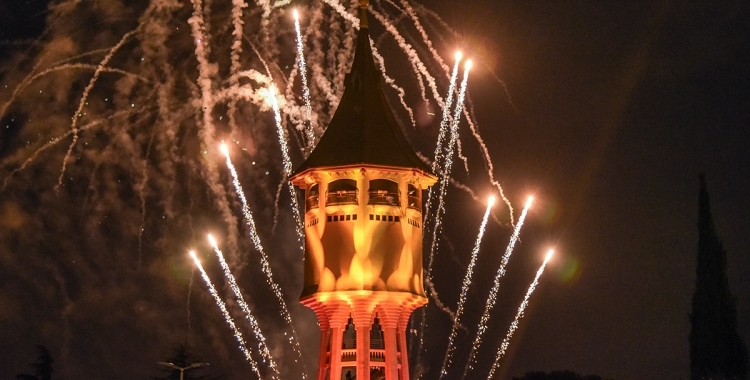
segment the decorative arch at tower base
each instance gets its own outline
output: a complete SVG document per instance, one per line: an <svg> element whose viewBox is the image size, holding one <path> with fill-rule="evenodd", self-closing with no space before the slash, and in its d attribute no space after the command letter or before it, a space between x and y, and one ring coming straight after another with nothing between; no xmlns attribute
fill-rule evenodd
<svg viewBox="0 0 750 380"><path fill-rule="evenodd" d="M409 380L409 366L406 334L408 322L412 312L417 308L427 303L427 298L406 292L353 290L353 291L319 292L301 299L301 303L316 312L321 330L320 354L317 380L346 380L350 379L365 380Z"/></svg>

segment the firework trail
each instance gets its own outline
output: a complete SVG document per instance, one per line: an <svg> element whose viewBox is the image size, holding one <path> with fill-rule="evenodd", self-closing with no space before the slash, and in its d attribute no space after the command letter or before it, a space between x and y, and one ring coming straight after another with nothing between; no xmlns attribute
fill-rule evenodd
<svg viewBox="0 0 750 380"><path fill-rule="evenodd" d="M383 24L391 27L387 30L393 34L400 46L409 56L411 62L417 62L412 64L419 81L421 81L420 70L428 79L432 79L432 87L435 92L435 98L437 103L442 106L443 100L437 93L436 87L434 85L434 79L427 72L425 67L421 62L411 46L408 45L398 32L382 15L373 13ZM405 100L405 92L392 78L387 75L383 58L378 51L373 40L369 39L373 55L378 63L385 82L397 91L401 104L409 114L412 125L416 125L412 109L407 104ZM360 25L359 19L350 13L336 0L323 0L323 2L332 8L345 19L350 22L355 29L359 29ZM343 78L344 71L341 72L339 76ZM375 12L371 8L370 12ZM353 46L350 42L350 47Z"/></svg>
<svg viewBox="0 0 750 380"><path fill-rule="evenodd" d="M295 222L295 227L300 245L300 249L304 249L301 244L304 240L304 233L302 229L302 219L300 214L296 191L292 183L287 180L292 173L292 164L289 152L285 131L283 127L281 114L276 96L277 92L275 85L269 86L268 100L271 104L274 113L279 141L281 147L284 171L284 176L283 181L287 182L290 194Z"/></svg>
<svg viewBox="0 0 750 380"><path fill-rule="evenodd" d="M228 149L226 145L222 144L220 148L226 159L226 164L230 172L235 190L242 204L242 212L248 228L250 232L250 236L256 249L261 254L261 259L262 269L267 278L267 282L270 287L277 298L281 309L282 316L291 329L293 335L288 339L303 364L301 351L290 313L280 288L273 278L273 273L260 239L257 230L252 213L249 208L247 200L241 185L239 182L237 173L229 155ZM302 376L304 380L306 376L303 371Z"/></svg>
<svg viewBox="0 0 750 380"><path fill-rule="evenodd" d="M467 295L472 280L473 272L478 256L479 250L491 209L495 201L494 196L489 198L486 210L481 223L474 247L471 254L471 259L465 276L463 280L461 291L456 310L456 314L449 337L448 344L441 369L439 379L441 379L446 375L452 362L452 355L454 348L454 343Z"/></svg>
<svg viewBox="0 0 750 380"><path fill-rule="evenodd" d="M243 296L234 276L232 274L222 252L219 248L216 241L213 236L209 234L208 239L216 254L225 275L240 307L245 314L246 318L249 322L258 342L258 347L264 360L268 362L269 366L275 374L274 379L278 379L279 373L274 360L269 350L264 336L261 331L256 319L253 315Z"/></svg>
<svg viewBox="0 0 750 380"><path fill-rule="evenodd" d="M434 226L432 230L432 236L430 252L428 258L428 264L427 271L425 275L425 281L432 294L436 294L434 285L432 281L431 274L437 242L437 237L441 226L442 214L444 211L444 199L447 189L453 158L454 147L458 136L458 127L469 74L472 65L472 61L468 60L465 65L464 76L461 85L453 120L451 124L450 132L450 136L445 157L445 165L441 174L438 193L438 204L435 213L435 219Z"/></svg>
<svg viewBox="0 0 750 380"><path fill-rule="evenodd" d="M73 137L66 154L63 159L61 171L57 181L56 189L62 186L63 178L65 174L67 163L79 138L79 134L78 121L81 116L90 92L92 90L104 68L114 56L117 51L125 44L129 38L137 32L137 29L125 34L121 39L110 51L99 64L94 74L90 80L83 93L77 109L73 115L71 125L71 129Z"/></svg>
<svg viewBox="0 0 750 380"><path fill-rule="evenodd" d="M303 99L305 103L305 115L307 144L306 150L307 154L311 153L315 145L315 135L311 118L311 111L310 90L308 86L307 73L306 74L307 69L303 49L303 43L300 26L298 13L295 8L293 12L295 21L295 30L297 38L297 47L298 65L303 88Z"/></svg>
<svg viewBox="0 0 750 380"><path fill-rule="evenodd" d="M374 45L373 41L370 40L371 47L373 55L379 66L385 82L391 86L392 88L396 90L400 101L402 105L409 115L412 126L416 127L416 122L414 118L414 114L412 108L407 105L405 98L406 94L403 88L397 85L394 79L387 75L385 66L385 62L383 58L379 53Z"/></svg>
<svg viewBox="0 0 750 380"><path fill-rule="evenodd" d="M529 287L525 296L518 310L514 320L511 324L509 329L505 337L496 354L495 359L488 375L487 380L491 380L496 370L497 370L500 359L504 356L511 338L518 326L519 321L524 315L525 308L527 307L529 299L535 289L548 261L549 261L554 253L554 250L550 249L548 252L543 263L538 270L534 279Z"/></svg>
<svg viewBox="0 0 750 380"><path fill-rule="evenodd" d="M421 23L419 19L416 15L412 7L407 0L400 0L400 2L404 8L405 13L407 14L414 24L421 36L423 41L435 60L446 73L447 74L449 68L443 61L441 57L433 46L432 42L426 32Z"/></svg>
<svg viewBox="0 0 750 380"><path fill-rule="evenodd" d="M148 170L148 163L155 135L156 130L154 129L151 134L143 162L142 176L142 180L138 190L140 203L141 203L141 224L138 231L138 260L137 271L140 272L142 260L142 252L143 234L145 230L146 216L146 187L149 181Z"/></svg>
<svg viewBox="0 0 750 380"><path fill-rule="evenodd" d="M441 302L431 277L437 243L438 234L441 224L441 215L444 210L444 199L445 191L450 175L450 165L452 164L453 146L457 138L458 133L457 131L460 114L468 80L468 75L472 65L472 61L468 60L465 65L464 77L461 84L453 121L451 125L451 132L446 155L446 164L443 170L440 180L440 189L437 210L435 210L435 220L432 232L431 246L429 251L427 269L424 275L424 281L429 291L429 295L435 302L436 306L450 315L454 318L453 313ZM418 354L417 355L417 363L421 362L420 361L424 343L424 332L426 328L426 308L424 308L422 314L422 319L423 323L420 326Z"/></svg>
<svg viewBox="0 0 750 380"><path fill-rule="evenodd" d="M479 324L477 334L471 348L468 360L461 379L465 379L469 371L473 369L473 365L477 352L481 346L483 335L487 328L487 323L490 317L490 313L495 304L500 284L500 280L506 273L505 269L511 256L515 245L517 241L522 227L528 211L533 201L533 197L531 195L528 199L516 225L497 272L494 281L493 286L490 291Z"/></svg>
<svg viewBox="0 0 750 380"><path fill-rule="evenodd" d="M250 352L241 333L235 324L227 309L225 304L219 296L213 284L196 256L194 251L190 251L190 255L193 259L197 267L200 271L203 279L209 289L210 292L214 298L217 305L221 311L227 323L233 331L239 346L239 348L243 353L250 364L253 371L260 380L262 377L257 367L257 364L251 356Z"/></svg>
<svg viewBox="0 0 750 380"><path fill-rule="evenodd" d="M73 134L73 130L68 130L67 132L59 136L52 138L47 142L31 154L20 166L9 173L5 178L2 186L0 190L4 190L7 186L10 179L16 174L22 171L38 157L40 153L56 145L69 136ZM83 126L79 127L79 132L87 130L104 123L105 122L121 116L128 116L143 109L137 110L126 110L118 111L107 117L99 120L93 121Z"/></svg>
<svg viewBox="0 0 750 380"><path fill-rule="evenodd" d="M232 0L232 8L231 12L233 28L232 33L233 40L232 41L230 57L231 62L230 71L229 83L231 87L239 87L239 77L235 74L240 71L241 65L240 60L240 56L242 52L242 47L243 27L244 23L242 19L243 11L248 5L244 0ZM237 130L236 115L238 98L231 98L228 104L228 111L229 125L233 132Z"/></svg>
<svg viewBox="0 0 750 380"><path fill-rule="evenodd" d="M433 173L441 172L440 163L444 149L443 145L450 121L450 108L452 107L453 97L455 90L455 86L457 79L460 61L462 57L462 53L458 50L455 54L455 63L450 78L450 82L440 125L432 166ZM434 189L430 188L427 199L425 209L425 222L429 216L431 207L431 200Z"/></svg>

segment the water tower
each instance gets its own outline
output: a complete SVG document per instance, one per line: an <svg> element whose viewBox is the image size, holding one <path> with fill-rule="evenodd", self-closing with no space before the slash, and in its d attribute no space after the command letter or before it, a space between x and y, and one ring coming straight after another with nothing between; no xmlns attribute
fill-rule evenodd
<svg viewBox="0 0 750 380"><path fill-rule="evenodd" d="M327 129L314 150L289 179L305 193L305 243L304 286L299 302L315 311L321 330L318 380L358 379L409 380L406 338L407 323L413 310L427 303L423 287L422 248L422 192L438 179L417 156L403 134L384 95L382 77L374 61L369 38L366 9L368 0L360 0L360 26L351 70L345 80L345 89L337 109Z"/></svg>

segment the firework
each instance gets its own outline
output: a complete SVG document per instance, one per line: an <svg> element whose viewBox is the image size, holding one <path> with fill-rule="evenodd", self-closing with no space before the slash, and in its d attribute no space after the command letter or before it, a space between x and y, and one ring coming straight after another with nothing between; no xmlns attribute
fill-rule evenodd
<svg viewBox="0 0 750 380"><path fill-rule="evenodd" d="M295 21L295 29L297 40L296 44L299 70L302 83L303 94L303 98L305 105L305 115L307 144L306 151L309 154L315 146L315 136L311 118L311 110L310 91L308 86L306 62L305 61L303 49L303 42L297 9L293 9L293 13Z"/></svg>
<svg viewBox="0 0 750 380"><path fill-rule="evenodd" d="M448 127L450 123L450 109L452 105L458 73L460 61L462 57L462 53L458 50L455 54L455 63L451 74L449 86L444 107L437 140L432 167L433 173L438 173L442 171L440 162L441 162L444 149L444 142ZM431 199L433 194L434 188L429 189L425 209L425 221L430 213L431 203Z"/></svg>
<svg viewBox="0 0 750 380"><path fill-rule="evenodd" d="M255 361L252 357L250 352L241 333L237 327L227 309L225 304L218 294L213 284L193 251L188 252L194 261L196 266L200 271L203 279L209 289L210 292L214 298L217 305L221 311L227 323L232 330L237 341L240 349L243 353L250 364L253 371L259 379L262 378Z"/></svg>
<svg viewBox="0 0 750 380"><path fill-rule="evenodd" d="M246 318L250 324L255 336L258 341L258 347L261 355L275 374L274 379L278 379L279 373L275 361L271 355L267 345L266 340L258 324L256 319L245 301L241 291L227 263L224 258L223 252L219 248L215 238L209 233L208 239L216 254L224 273L225 277L234 293L237 301L240 307L245 314Z"/></svg>
<svg viewBox="0 0 750 380"><path fill-rule="evenodd" d="M491 368L487 379L491 380L497 370L500 359L503 357L509 345L510 340L518 326L519 321L524 315L525 308L527 307L530 296L533 293L544 270L546 265L554 253L554 250L550 249L547 254L543 263L537 272L533 281L529 287L523 300L519 307L513 322L512 322L508 331L496 354L495 359Z"/></svg>
<svg viewBox="0 0 750 380"><path fill-rule="evenodd" d="M490 317L490 313L495 304L500 284L500 280L506 273L505 269L511 256L515 245L517 241L522 227L528 211L533 201L533 197L530 195L515 227L496 274L494 280L493 286L490 291L481 317L476 337L472 345L468 360L461 379L465 379L469 370L473 369L473 365L478 349L481 347L483 335L487 328L487 323Z"/></svg>
<svg viewBox="0 0 750 380"><path fill-rule="evenodd" d="M279 141L281 146L284 172L284 177L283 181L287 183L291 199L291 205L295 221L295 227L300 244L304 239L304 233L302 229L302 219L300 213L296 192L292 183L287 181L287 179L292 173L292 168L291 157L290 159L286 134L282 122L282 118L277 99L276 98L277 91L275 86L271 85L269 89L268 99L271 104L274 113ZM300 246L301 250L304 247Z"/></svg>
<svg viewBox="0 0 750 380"><path fill-rule="evenodd" d="M236 170L229 155L228 147L223 143L219 148L226 157L226 164L230 172L235 190L242 204L242 212L252 240L256 249L260 253L261 259L262 269L267 278L267 282L279 302L282 316L291 329L293 334L289 337L289 341L292 345L294 350L300 359L302 358L301 350L297 339L297 335L293 325L292 319L279 285L274 281L272 270L258 233L252 213L249 209L246 197L238 178ZM303 372L303 379L306 377Z"/></svg>
<svg viewBox="0 0 750 380"><path fill-rule="evenodd" d="M483 237L490 212L495 200L494 196L489 198L486 210L484 214L471 256L470 262L468 266L466 274L463 280L461 291L456 309L456 316L454 320L442 366L439 379L444 377L449 369L452 361L452 355L454 348L454 342L464 307L469 287L471 284L473 272L477 259L481 242Z"/></svg>

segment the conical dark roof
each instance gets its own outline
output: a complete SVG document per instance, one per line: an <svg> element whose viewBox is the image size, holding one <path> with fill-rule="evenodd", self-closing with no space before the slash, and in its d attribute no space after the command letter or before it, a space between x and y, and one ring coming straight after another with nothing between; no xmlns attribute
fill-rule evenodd
<svg viewBox="0 0 750 380"><path fill-rule="evenodd" d="M432 172L417 156L409 144L396 120L383 92L383 82L380 72L375 64L370 44L365 12L362 8L360 15L364 22L359 30L354 58L351 69L345 80L345 89L337 109L326 131L311 154L295 171L295 176L311 168L365 164L419 169L427 173Z"/></svg>

